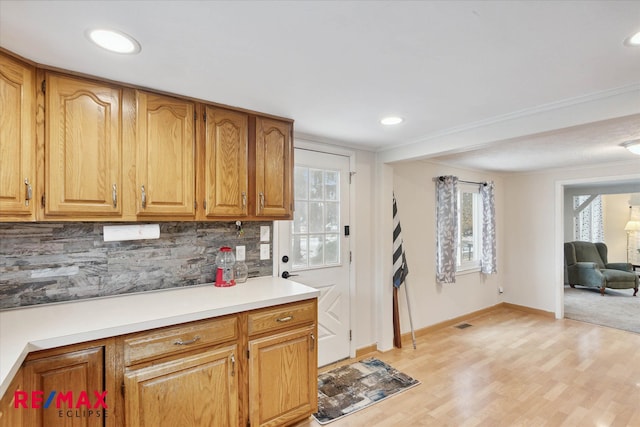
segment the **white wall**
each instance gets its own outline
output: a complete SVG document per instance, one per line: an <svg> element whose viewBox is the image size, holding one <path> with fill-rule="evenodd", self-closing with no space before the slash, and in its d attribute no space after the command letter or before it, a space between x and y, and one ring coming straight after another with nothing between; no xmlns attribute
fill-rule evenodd
<svg viewBox="0 0 640 427"><path fill-rule="evenodd" d="M495 305L501 301L497 288L504 285L502 281L504 265L504 202L502 177L494 174L458 169L424 161L414 161L393 165L393 187L396 197L409 274L407 279L414 325L417 329L432 325L475 311ZM497 262L498 275L484 275L478 272L458 275L454 284L438 284L435 279L435 185L432 178L441 175L456 175L460 180L479 181L493 180L496 185ZM404 288L400 288L401 331L408 332L410 328ZM392 229L380 231L392 234ZM392 286L390 282L384 286ZM390 200L388 209L391 210Z"/></svg>
<svg viewBox="0 0 640 427"><path fill-rule="evenodd" d="M624 228L629 218L630 209L629 208L629 201L630 195L626 193L624 194L610 194L602 196L603 204L603 221L605 241L607 245L609 262L626 262L627 258L627 233Z"/></svg>
<svg viewBox="0 0 640 427"><path fill-rule="evenodd" d="M390 275L391 249L381 250L391 244L391 190L386 187L387 181L392 183L397 198L410 273L408 279L415 328L419 329L497 304L502 301L551 312L556 308L558 295L562 290L562 251L556 247L563 243L562 196L556 193L561 183L576 183L586 181L614 181L619 178L636 178L640 183L640 162L570 170L555 170L536 173L502 175L454 168L427 161L413 161L384 165L373 152L354 150L356 162L354 242L355 282L353 334L356 349L376 344L382 349L390 348L389 330L392 317L388 300L392 288ZM464 180L476 181L493 180L496 184L496 200L498 275L486 276L476 273L459 276L456 284L440 285L435 282L435 188L432 177L453 174ZM400 291L401 329L403 333L410 331L404 289ZM504 287L504 294L498 295L498 286ZM392 171L387 178L387 168Z"/></svg>
<svg viewBox="0 0 640 427"><path fill-rule="evenodd" d="M584 168L553 170L527 174L512 174L504 179L504 254L504 273L505 301L511 303L560 314L562 298L563 264L562 244L564 240L563 231L563 186L584 182L613 182L619 180L640 179L640 160L637 161Z"/></svg>
<svg viewBox="0 0 640 427"><path fill-rule="evenodd" d="M374 343L376 339L374 325L375 319L373 315L375 302L374 257L373 236L374 235L373 200L374 193L372 188L375 172L375 154L364 151L356 151L356 166L355 185L356 201L355 205L356 213L356 222L354 230L355 242L356 290L354 309L354 323L352 327L356 349L365 347Z"/></svg>

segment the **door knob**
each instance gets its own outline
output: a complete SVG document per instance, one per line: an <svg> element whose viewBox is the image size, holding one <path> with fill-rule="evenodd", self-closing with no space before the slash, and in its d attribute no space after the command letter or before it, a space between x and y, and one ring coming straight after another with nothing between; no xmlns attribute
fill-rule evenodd
<svg viewBox="0 0 640 427"><path fill-rule="evenodd" d="M287 263L289 261L289 257L286 255L285 254L282 258L282 262L285 263Z"/></svg>
<svg viewBox="0 0 640 427"><path fill-rule="evenodd" d="M291 274L287 271L283 271L281 275L281 277L285 279L290 278L288 277L298 276L298 274Z"/></svg>

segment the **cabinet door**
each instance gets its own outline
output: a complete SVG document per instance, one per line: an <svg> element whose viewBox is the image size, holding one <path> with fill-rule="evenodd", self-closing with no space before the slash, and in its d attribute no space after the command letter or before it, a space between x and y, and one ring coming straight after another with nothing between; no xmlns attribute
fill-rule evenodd
<svg viewBox="0 0 640 427"><path fill-rule="evenodd" d="M195 187L194 146L195 142L194 125L194 103L159 95L137 91L137 142L138 146L136 163L137 175L137 215L174 216L193 216L195 212Z"/></svg>
<svg viewBox="0 0 640 427"><path fill-rule="evenodd" d="M238 370L236 364L237 347L233 345L222 349L210 350L197 354L135 370L125 373L126 426L131 427L168 427L235 426L239 425L238 410Z"/></svg>
<svg viewBox="0 0 640 427"><path fill-rule="evenodd" d="M34 220L34 204L30 199L31 193L30 189L35 188L35 151L36 147L35 134L35 71L33 67L18 62L7 56L0 54L0 218L17 217L26 220Z"/></svg>
<svg viewBox="0 0 640 427"><path fill-rule="evenodd" d="M206 107L206 131L205 150L206 154L205 177L205 211L207 217L224 216L242 217L247 215L248 171L247 167L248 145L248 118L246 114L210 107Z"/></svg>
<svg viewBox="0 0 640 427"><path fill-rule="evenodd" d="M292 214L292 166L293 162L292 127L290 123L259 117L256 120L256 172L256 194L256 216L265 217L279 217L285 219L290 219Z"/></svg>
<svg viewBox="0 0 640 427"><path fill-rule="evenodd" d="M29 394L29 402L33 403L30 393L34 391L43 391L43 401L39 403L40 409L24 409L25 425L32 427L86 427L103 426L105 421L105 410L107 417L109 409L103 409L99 399L95 397L94 392L104 393L104 352L102 347L96 347L31 361L24 363L24 373L25 389ZM85 404L78 405L83 393L87 393L90 408ZM70 394L71 399L67 401L60 399L61 393ZM56 392L48 407L44 408L52 392ZM108 407L109 396L105 401ZM89 408L94 412L89 413Z"/></svg>
<svg viewBox="0 0 640 427"><path fill-rule="evenodd" d="M27 409L15 407L15 391L24 391L23 376L23 371L21 368L13 379L0 403L0 427L20 427L25 425L23 421L25 412Z"/></svg>
<svg viewBox="0 0 640 427"><path fill-rule="evenodd" d="M122 134L121 105L122 89L101 83L95 83L81 79L49 73L46 76L45 161L45 215L100 216L120 216L122 203L117 196L121 188Z"/></svg>
<svg viewBox="0 0 640 427"><path fill-rule="evenodd" d="M313 325L267 337L249 341L249 409L251 426L278 426L310 416L317 408L317 350L315 340L315 327Z"/></svg>

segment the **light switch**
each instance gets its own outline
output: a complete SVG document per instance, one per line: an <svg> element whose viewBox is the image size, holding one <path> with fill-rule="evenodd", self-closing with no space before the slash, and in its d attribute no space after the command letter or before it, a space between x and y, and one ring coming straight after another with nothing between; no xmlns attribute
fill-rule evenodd
<svg viewBox="0 0 640 427"><path fill-rule="evenodd" d="M270 244L261 244L260 247L260 260L266 260L270 259Z"/></svg>
<svg viewBox="0 0 640 427"><path fill-rule="evenodd" d="M245 261L245 246L243 245L241 246L236 246L235 250L236 254L235 255L236 261Z"/></svg>
<svg viewBox="0 0 640 427"><path fill-rule="evenodd" d="M260 226L260 241L263 242L269 242L270 240L270 227L268 226Z"/></svg>

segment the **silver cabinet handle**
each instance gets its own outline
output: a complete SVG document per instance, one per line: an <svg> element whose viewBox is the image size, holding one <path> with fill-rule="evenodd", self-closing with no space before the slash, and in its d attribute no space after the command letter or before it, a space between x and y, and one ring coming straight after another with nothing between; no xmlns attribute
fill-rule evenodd
<svg viewBox="0 0 640 427"><path fill-rule="evenodd" d="M115 184L113 184L112 189L112 196L113 208L117 208L117 185Z"/></svg>
<svg viewBox="0 0 640 427"><path fill-rule="evenodd" d="M25 191L25 206L29 206L30 201L32 198L32 187L30 183L29 182L28 178L25 178L24 182L26 186Z"/></svg>
<svg viewBox="0 0 640 427"><path fill-rule="evenodd" d="M312 352L315 348L315 336L312 332L312 334L310 334L311 342L311 350Z"/></svg>
<svg viewBox="0 0 640 427"><path fill-rule="evenodd" d="M231 376L234 376L235 374L235 358L234 354L231 354L230 358L231 364Z"/></svg>
<svg viewBox="0 0 640 427"><path fill-rule="evenodd" d="M246 192L242 192L242 205L243 209L245 206L246 208L247 202Z"/></svg>
<svg viewBox="0 0 640 427"><path fill-rule="evenodd" d="M145 187L143 184L141 187L141 198L142 208L145 209L146 207L146 196Z"/></svg>
<svg viewBox="0 0 640 427"><path fill-rule="evenodd" d="M293 320L293 316L288 316L284 317L276 319L276 321L282 323L287 322Z"/></svg>
<svg viewBox="0 0 640 427"><path fill-rule="evenodd" d="M265 203L265 197L263 192L261 192L259 193L260 205L260 210L262 211L264 209Z"/></svg>
<svg viewBox="0 0 640 427"><path fill-rule="evenodd" d="M189 345L194 343L200 340L200 337L196 335L190 340L184 341L183 342L181 338L174 342L174 345Z"/></svg>

